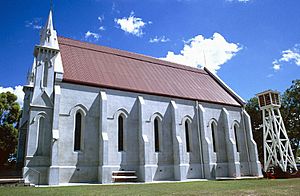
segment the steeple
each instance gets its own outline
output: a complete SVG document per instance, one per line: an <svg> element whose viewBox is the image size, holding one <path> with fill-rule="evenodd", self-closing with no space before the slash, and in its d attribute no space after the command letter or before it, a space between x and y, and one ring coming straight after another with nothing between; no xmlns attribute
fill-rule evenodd
<svg viewBox="0 0 300 196"><path fill-rule="evenodd" d="M49 14L48 19L44 27L43 29L42 27L40 38L40 46L52 48L57 49L59 49L58 44L57 38L57 34L55 30L54 29L53 24L52 13L52 9L51 7Z"/></svg>
<svg viewBox="0 0 300 196"><path fill-rule="evenodd" d="M51 7L48 18L45 25L42 29L40 33L40 41L39 45L36 45L34 51L34 62L32 72L30 77L29 84L33 85L34 89L33 94L33 102L37 101L39 105L41 102L37 100L39 100L42 94L46 95L51 98L52 93L53 95L54 88L53 84L57 83L55 76L63 73L63 70L60 53L58 41L57 34L53 26L52 11Z"/></svg>

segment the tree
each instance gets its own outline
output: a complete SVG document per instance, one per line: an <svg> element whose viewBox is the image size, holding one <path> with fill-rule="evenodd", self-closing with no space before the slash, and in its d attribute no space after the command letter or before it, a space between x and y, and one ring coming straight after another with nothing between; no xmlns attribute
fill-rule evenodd
<svg viewBox="0 0 300 196"><path fill-rule="evenodd" d="M282 104L281 111L283 118L284 123L288 134L293 152L296 157L297 151L299 149L300 135L300 79L292 81L291 87L286 90L282 96Z"/></svg>
<svg viewBox="0 0 300 196"><path fill-rule="evenodd" d="M20 107L18 103L16 102L17 98L17 96L9 92L4 92L0 94L0 165L1 165L6 162L7 158L10 153L14 153L16 149L17 143L18 132L17 127L20 114Z"/></svg>

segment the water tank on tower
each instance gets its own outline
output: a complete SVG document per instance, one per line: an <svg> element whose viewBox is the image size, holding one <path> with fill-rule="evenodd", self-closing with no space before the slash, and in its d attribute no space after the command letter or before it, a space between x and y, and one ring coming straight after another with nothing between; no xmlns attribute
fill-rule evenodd
<svg viewBox="0 0 300 196"><path fill-rule="evenodd" d="M262 110L263 122L263 128L264 162L264 171L269 172L274 169L279 167L283 172L297 171L297 169L294 157L289 140L283 121L280 111L281 104L280 100L280 96L278 91L268 90L257 94L260 110Z"/></svg>

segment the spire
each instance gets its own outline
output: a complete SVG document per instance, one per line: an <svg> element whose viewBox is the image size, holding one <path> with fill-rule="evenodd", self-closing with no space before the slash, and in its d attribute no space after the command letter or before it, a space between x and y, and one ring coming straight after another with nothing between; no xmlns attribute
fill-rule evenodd
<svg viewBox="0 0 300 196"><path fill-rule="evenodd" d="M53 25L52 12L52 5L51 3L51 8L49 14L48 19L43 29L41 30L40 43L41 46L49 47L51 48L58 49L57 35L55 30L54 29Z"/></svg>
<svg viewBox="0 0 300 196"><path fill-rule="evenodd" d="M52 15L52 10L50 10L47 22L45 27L50 30L53 31L54 30L53 26Z"/></svg>

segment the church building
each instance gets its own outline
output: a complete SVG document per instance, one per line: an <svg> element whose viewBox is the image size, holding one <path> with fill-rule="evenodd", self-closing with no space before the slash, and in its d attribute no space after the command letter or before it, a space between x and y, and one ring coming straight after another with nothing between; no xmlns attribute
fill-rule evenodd
<svg viewBox="0 0 300 196"><path fill-rule="evenodd" d="M207 179L253 177L261 177L261 167L258 157L257 148L252 136L250 118L244 108L245 102L215 75L205 68L199 69L165 61L150 57L116 49L96 45L58 36L53 26L51 10L46 25L41 31L40 43L34 47L34 61L31 72L28 77L28 83L24 87L25 94L22 118L20 124L18 151L18 163L22 165L25 183L56 185L67 183L100 183L104 184L125 181L149 182L156 181L183 181L191 179Z"/></svg>

